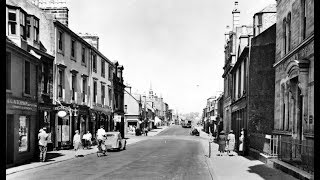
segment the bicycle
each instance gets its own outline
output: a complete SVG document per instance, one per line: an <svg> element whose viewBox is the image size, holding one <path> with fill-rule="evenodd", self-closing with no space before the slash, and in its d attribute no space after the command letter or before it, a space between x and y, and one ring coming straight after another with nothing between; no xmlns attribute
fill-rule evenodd
<svg viewBox="0 0 320 180"><path fill-rule="evenodd" d="M99 157L103 155L106 156L107 155L106 152L107 154L107 149L105 144L105 140L99 140L102 142L100 143L98 139L98 144L97 149L98 147L97 156L98 157Z"/></svg>

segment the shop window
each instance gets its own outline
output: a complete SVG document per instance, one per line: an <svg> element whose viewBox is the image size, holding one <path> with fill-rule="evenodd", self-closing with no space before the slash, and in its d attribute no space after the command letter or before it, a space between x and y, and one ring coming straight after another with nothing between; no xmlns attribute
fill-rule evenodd
<svg viewBox="0 0 320 180"><path fill-rule="evenodd" d="M16 17L16 10L9 9L8 12L9 10L8 15L8 21L9 35L16 35L16 24L17 24L16 20L17 22Z"/></svg>
<svg viewBox="0 0 320 180"><path fill-rule="evenodd" d="M24 93L26 94L30 94L30 63L29 61L25 61L25 74L24 72L25 80L24 82L26 83L24 84L25 86Z"/></svg>
<svg viewBox="0 0 320 180"><path fill-rule="evenodd" d="M29 151L29 126L30 116L20 116L19 119L19 152L24 152Z"/></svg>
<svg viewBox="0 0 320 180"><path fill-rule="evenodd" d="M6 53L6 89L10 90L11 88L11 53L7 52Z"/></svg>

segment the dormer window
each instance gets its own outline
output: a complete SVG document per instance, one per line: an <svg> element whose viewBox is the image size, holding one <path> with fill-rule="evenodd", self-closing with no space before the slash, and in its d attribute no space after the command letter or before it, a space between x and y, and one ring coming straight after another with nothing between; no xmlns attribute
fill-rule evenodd
<svg viewBox="0 0 320 180"><path fill-rule="evenodd" d="M38 42L39 40L39 20L38 19L34 19L34 41Z"/></svg>
<svg viewBox="0 0 320 180"><path fill-rule="evenodd" d="M20 12L20 37L21 35L22 39L26 39L26 17L24 13L22 12Z"/></svg>
<svg viewBox="0 0 320 180"><path fill-rule="evenodd" d="M30 38L31 23L31 17L29 16L27 16L26 21L26 37L29 38Z"/></svg>
<svg viewBox="0 0 320 180"><path fill-rule="evenodd" d="M9 11L8 14L8 21L9 35L16 35L16 22L17 24L16 20L17 22L16 17L16 10L11 9L7 10Z"/></svg>

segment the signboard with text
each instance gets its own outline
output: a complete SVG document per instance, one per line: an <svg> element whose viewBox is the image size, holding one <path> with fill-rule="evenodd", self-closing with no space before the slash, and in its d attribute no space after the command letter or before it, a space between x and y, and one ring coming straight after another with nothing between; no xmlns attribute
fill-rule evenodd
<svg viewBox="0 0 320 180"><path fill-rule="evenodd" d="M29 100L24 100L12 97L7 97L6 104L7 102L7 107L10 109L15 109L24 110L35 111L36 113L37 109L37 104L36 102L28 101Z"/></svg>

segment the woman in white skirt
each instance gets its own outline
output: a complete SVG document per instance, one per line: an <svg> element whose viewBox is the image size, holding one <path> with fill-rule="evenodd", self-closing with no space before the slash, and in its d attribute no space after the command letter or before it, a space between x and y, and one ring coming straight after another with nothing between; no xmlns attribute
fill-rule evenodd
<svg viewBox="0 0 320 180"><path fill-rule="evenodd" d="M73 144L75 152L75 157L78 157L78 152L80 148L81 144L81 140L80 135L78 129L77 131L76 129L75 134L73 138Z"/></svg>

